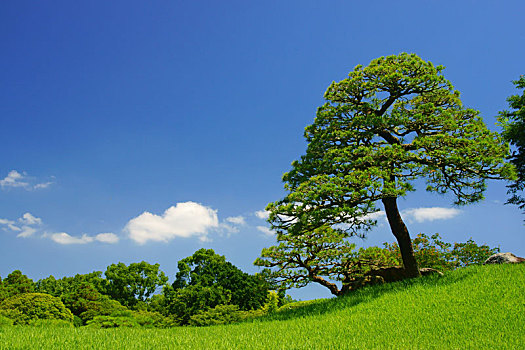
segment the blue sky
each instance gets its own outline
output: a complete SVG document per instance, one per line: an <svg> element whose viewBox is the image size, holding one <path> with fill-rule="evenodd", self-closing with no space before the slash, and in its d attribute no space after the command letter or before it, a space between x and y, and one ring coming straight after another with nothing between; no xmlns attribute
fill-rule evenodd
<svg viewBox="0 0 525 350"><path fill-rule="evenodd" d="M259 271L252 264L262 249L275 243L261 214L267 204L284 196L281 176L305 150L303 128L312 122L327 85L345 78L356 64L367 64L376 57L412 51L426 60L446 66L444 74L462 94L465 105L478 109L488 126L495 131L497 111L507 108L506 97L517 92L510 81L525 73L525 29L522 24L523 1L381 1L302 1L97 1L1 2L0 16L0 277L18 268L35 280L51 275L59 277L105 269L111 262L158 262L173 281L177 262L202 247L211 248L247 272ZM460 208L452 207L453 198L417 191L399 202L412 235L438 232L448 241L476 240L525 257L524 217L516 207L506 205L505 183L489 182L485 202ZM394 240L382 218L378 226L361 245L375 245ZM301 300L330 295L321 288L310 287L290 293Z"/></svg>

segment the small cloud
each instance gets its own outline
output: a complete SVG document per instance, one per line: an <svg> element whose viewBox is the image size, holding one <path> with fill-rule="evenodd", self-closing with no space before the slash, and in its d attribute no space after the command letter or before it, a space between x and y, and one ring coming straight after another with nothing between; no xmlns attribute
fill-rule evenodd
<svg viewBox="0 0 525 350"><path fill-rule="evenodd" d="M5 225L4 230L9 230L18 233L16 237L26 238L32 236L38 229L34 227L42 224L42 220L36 217L29 213L25 213L22 217L17 220L18 222L13 221L5 219L0 219L0 225Z"/></svg>
<svg viewBox="0 0 525 350"><path fill-rule="evenodd" d="M386 213L383 211L375 211L377 212L370 213L366 215L361 219L366 220L379 220L380 218L384 218L386 217Z"/></svg>
<svg viewBox="0 0 525 350"><path fill-rule="evenodd" d="M35 179L29 176L24 172L21 173L15 170L11 170L8 174L4 179L0 180L0 189L18 188L22 188L28 191L32 190L43 189L47 188L55 182L49 182L35 183Z"/></svg>
<svg viewBox="0 0 525 350"><path fill-rule="evenodd" d="M232 224L239 225L246 225L245 218L241 216L237 216L235 217L229 217L224 220Z"/></svg>
<svg viewBox="0 0 525 350"><path fill-rule="evenodd" d="M261 211L257 211L254 213L256 217L258 217L260 219L268 219L269 217L269 211L263 210L259 210Z"/></svg>
<svg viewBox="0 0 525 350"><path fill-rule="evenodd" d="M3 180L0 180L0 186L2 189L7 188L12 188L21 187L25 188L29 187L29 183L24 181L25 175L20 173L15 170L11 170L8 174Z"/></svg>
<svg viewBox="0 0 525 350"><path fill-rule="evenodd" d="M12 231L21 231L21 229L15 225L15 222L10 220L4 219L0 219L0 225L4 225L7 226L8 229ZM3 229L6 230L6 228Z"/></svg>
<svg viewBox="0 0 525 350"><path fill-rule="evenodd" d="M84 234L80 237L75 237L68 234L64 232L61 233L54 233L49 235L50 238L57 243L65 245L78 244L84 244L88 243L93 242L94 238Z"/></svg>
<svg viewBox="0 0 525 350"><path fill-rule="evenodd" d="M47 188L55 182L46 182L44 183L40 183L35 185L34 188L35 189L43 189Z"/></svg>
<svg viewBox="0 0 525 350"><path fill-rule="evenodd" d="M261 226L257 226L256 229L268 236L273 236L276 234L268 228L269 227Z"/></svg>
<svg viewBox="0 0 525 350"><path fill-rule="evenodd" d="M17 219L22 223L28 225L40 225L42 224L42 220L39 218L35 217L31 214L29 212L24 214L23 215L20 219Z"/></svg>
<svg viewBox="0 0 525 350"><path fill-rule="evenodd" d="M95 240L99 241L104 243L113 244L117 243L119 241L119 237L116 234L112 233L100 233L95 236Z"/></svg>
<svg viewBox="0 0 525 350"><path fill-rule="evenodd" d="M219 223L217 215L217 211L194 202L183 202L169 208L161 215L157 215L146 212L130 220L124 229L128 234L130 238L139 244L143 244L149 241L155 241L166 242L178 237L186 238L196 236L203 240L207 240L207 235L211 229L219 228Z"/></svg>
<svg viewBox="0 0 525 350"><path fill-rule="evenodd" d="M28 226L22 226L21 231L17 236L17 237L26 238L31 236L37 231L35 228Z"/></svg>
<svg viewBox="0 0 525 350"><path fill-rule="evenodd" d="M414 220L419 223L429 221L450 219L460 214L462 212L459 210L454 208L432 207L427 208L415 208L404 210L400 213L409 220Z"/></svg>

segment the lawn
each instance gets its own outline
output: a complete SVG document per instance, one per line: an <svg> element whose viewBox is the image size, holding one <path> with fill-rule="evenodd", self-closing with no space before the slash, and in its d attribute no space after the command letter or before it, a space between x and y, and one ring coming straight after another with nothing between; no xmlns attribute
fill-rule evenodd
<svg viewBox="0 0 525 350"><path fill-rule="evenodd" d="M192 327L183 327L168 329L156 329L122 328L118 329L62 328L19 326L0 327L0 349L471 349L522 349L525 343L525 264L509 265L474 266L450 272L443 277L434 276L362 289L345 297L312 301L248 323L200 328Z"/></svg>

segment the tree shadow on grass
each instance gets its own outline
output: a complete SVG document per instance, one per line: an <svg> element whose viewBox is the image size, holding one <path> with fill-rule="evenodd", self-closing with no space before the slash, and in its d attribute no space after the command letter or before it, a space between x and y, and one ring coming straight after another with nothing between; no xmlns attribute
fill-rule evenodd
<svg viewBox="0 0 525 350"><path fill-rule="evenodd" d="M459 283L469 278L476 273L474 269L468 268L462 268L455 271L448 272L443 276L434 275L373 286L368 286L358 290L350 292L344 296L336 297L328 299L319 299L307 301L302 301L286 305L274 314L258 318L254 321L258 322L275 321L282 321L300 318L313 317L343 310L354 307L357 305L370 302L384 295L391 293L403 292L416 287L431 288L438 288L453 284Z"/></svg>

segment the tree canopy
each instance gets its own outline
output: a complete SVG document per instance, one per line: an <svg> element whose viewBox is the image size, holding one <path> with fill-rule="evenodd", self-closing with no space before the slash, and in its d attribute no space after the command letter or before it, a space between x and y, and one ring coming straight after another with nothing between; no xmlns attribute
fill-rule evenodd
<svg viewBox="0 0 525 350"><path fill-rule="evenodd" d="M515 149L511 156L511 161L515 166L517 170L517 179L508 188L511 195L507 203L511 204L515 204L525 211L525 199L523 192L525 189L525 76L522 75L519 80L513 81L514 85L519 89L523 90L521 95L512 95L507 99L509 106L512 110L499 112L499 120L504 128L503 135Z"/></svg>
<svg viewBox="0 0 525 350"><path fill-rule="evenodd" d="M171 288L166 289L165 293L171 313L176 315L181 323L185 324L189 322L190 317L199 312L208 310L217 306L227 304L236 305L242 310L250 310L262 308L266 299L268 290L268 284L262 276L246 274L231 263L227 261L225 257L217 254L211 249L203 249L196 251L193 255L179 261L178 266L179 271Z"/></svg>
<svg viewBox="0 0 525 350"><path fill-rule="evenodd" d="M113 264L107 267L105 274L107 281L107 293L114 299L118 301L123 305L132 307L139 301L144 301L152 295L159 286L163 286L168 280L164 273L160 269L160 264L153 265L143 261L139 263L131 263L128 267L123 263Z"/></svg>
<svg viewBox="0 0 525 350"><path fill-rule="evenodd" d="M453 193L455 205L473 203L483 199L486 179L513 178L514 167L504 161L510 150L500 135L488 129L476 110L463 106L458 92L442 74L444 66L435 66L414 54L401 54L373 59L367 67L359 65L343 81L331 83L324 96L327 102L318 109L314 123L305 129L305 137L308 143L306 154L292 164L292 169L282 177L288 194L282 199L267 206L271 227L277 234L277 242L290 242L289 236L304 236L322 227L330 227L335 234L364 236L375 223L372 216L379 210L378 203L382 203L391 229L399 245L405 271L409 277L420 276L408 230L401 217L396 200L415 190L415 179L425 179L427 192ZM312 242L318 238L312 234Z"/></svg>

